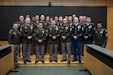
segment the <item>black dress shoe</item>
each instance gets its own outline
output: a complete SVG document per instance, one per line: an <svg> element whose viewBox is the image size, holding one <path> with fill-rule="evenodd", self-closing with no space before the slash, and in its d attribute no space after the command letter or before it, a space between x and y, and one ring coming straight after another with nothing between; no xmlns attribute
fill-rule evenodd
<svg viewBox="0 0 113 75"><path fill-rule="evenodd" d="M70 60L69 59L68 64L70 64Z"/></svg>
<svg viewBox="0 0 113 75"><path fill-rule="evenodd" d="M41 61L44 65L44 60L42 60Z"/></svg>
<svg viewBox="0 0 113 75"><path fill-rule="evenodd" d="M81 63L81 60L79 60L79 63Z"/></svg>
<svg viewBox="0 0 113 75"><path fill-rule="evenodd" d="M17 69L15 66L14 69Z"/></svg>
<svg viewBox="0 0 113 75"><path fill-rule="evenodd" d="M21 67L17 65L14 67L19 68Z"/></svg>
<svg viewBox="0 0 113 75"><path fill-rule="evenodd" d="M81 55L84 56L84 54Z"/></svg>
<svg viewBox="0 0 113 75"><path fill-rule="evenodd" d="M55 60L53 61L57 62L59 61Z"/></svg>
<svg viewBox="0 0 113 75"><path fill-rule="evenodd" d="M63 62L67 60L65 59L63 60L60 61Z"/></svg>
<svg viewBox="0 0 113 75"><path fill-rule="evenodd" d="M36 59L35 64L37 64L38 60L37 61Z"/></svg>
<svg viewBox="0 0 113 75"><path fill-rule="evenodd" d="M26 64L26 60L24 60L24 64Z"/></svg>
<svg viewBox="0 0 113 75"><path fill-rule="evenodd" d="M19 57L21 57L20 53L18 56Z"/></svg>
<svg viewBox="0 0 113 75"><path fill-rule="evenodd" d="M31 62L31 60L26 60L27 62Z"/></svg>
<svg viewBox="0 0 113 75"><path fill-rule="evenodd" d="M72 62L78 61L77 60L77 59L73 59Z"/></svg>
<svg viewBox="0 0 113 75"><path fill-rule="evenodd" d="M49 61L52 62L52 60Z"/></svg>

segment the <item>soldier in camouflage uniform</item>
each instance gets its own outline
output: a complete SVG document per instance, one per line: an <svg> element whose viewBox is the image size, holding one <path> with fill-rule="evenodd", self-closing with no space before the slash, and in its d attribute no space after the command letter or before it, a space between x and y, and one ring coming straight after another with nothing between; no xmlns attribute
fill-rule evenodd
<svg viewBox="0 0 113 75"><path fill-rule="evenodd" d="M63 17L61 16L60 15L59 20L57 24L59 27L63 25ZM61 42L59 41L61 41L59 36L58 40L59 39L58 51L61 53L62 53L61 46Z"/></svg>
<svg viewBox="0 0 113 75"><path fill-rule="evenodd" d="M35 40L33 38L31 49L31 54L30 52L31 55L35 54ZM32 17L31 25L32 23L33 25L34 30L35 30L37 29L37 25L35 17Z"/></svg>
<svg viewBox="0 0 113 75"><path fill-rule="evenodd" d="M24 16L20 15L22 16L19 16L19 21L17 21L19 31L21 32L22 30L22 26L24 25L25 21L24 20Z"/></svg>
<svg viewBox="0 0 113 75"><path fill-rule="evenodd" d="M68 23L66 18L64 18L63 20L63 24L64 25L60 26L60 35L61 39L62 51L63 58L62 58L61 62L66 61L66 51L67 49L68 57L68 63L70 63L71 53L71 29L69 24Z"/></svg>
<svg viewBox="0 0 113 75"><path fill-rule="evenodd" d="M42 23L44 28L45 26L45 17L46 16L42 15L41 14L39 23Z"/></svg>
<svg viewBox="0 0 113 75"><path fill-rule="evenodd" d="M36 15L35 18L36 27L35 25L36 29L35 27L36 30L38 23L39 25L40 20L39 22L39 15Z"/></svg>
<svg viewBox="0 0 113 75"><path fill-rule="evenodd" d="M14 23L16 24L13 24L13 28L11 29L10 30L8 36L8 38L9 44L13 44L14 46L14 67L15 69L18 68L18 60L17 56L19 52L19 50L20 46L19 48L20 41L20 37L21 35L18 29L18 24Z"/></svg>
<svg viewBox="0 0 113 75"><path fill-rule="evenodd" d="M48 32L48 28L51 24L50 20L50 16L46 16L46 19L44 29L46 29L46 32ZM45 52L46 54L48 42L46 40ZM48 37L47 35L47 39L48 41Z"/></svg>
<svg viewBox="0 0 113 75"><path fill-rule="evenodd" d="M58 25L59 18L57 17L59 16L55 16L54 19L56 21L56 25Z"/></svg>
<svg viewBox="0 0 113 75"><path fill-rule="evenodd" d="M68 18L68 22L71 27L73 23L73 21L72 16L69 16Z"/></svg>
<svg viewBox="0 0 113 75"><path fill-rule="evenodd" d="M36 28L37 30L37 26L38 22L37 24L35 17L32 17L32 19L31 23L33 24L35 30Z"/></svg>
<svg viewBox="0 0 113 75"><path fill-rule="evenodd" d="M15 22L18 24L18 29L21 34L22 31L22 26L24 25L25 21L24 20L24 16L22 15L19 16L19 21ZM19 53L19 58L20 56L20 49L22 45L21 42L20 44ZM21 38L20 43L21 41L22 43L21 39L22 40Z"/></svg>
<svg viewBox="0 0 113 75"><path fill-rule="evenodd" d="M57 52L59 39L58 39L60 35L59 32L59 28L56 24L55 20L53 20L49 28L48 29L48 33L49 39L48 37L48 42L50 46L50 61L51 63L53 59L56 63L57 61Z"/></svg>
<svg viewBox="0 0 113 75"><path fill-rule="evenodd" d="M73 21L72 16L69 16L68 19L68 23L72 29ZM73 48L74 50L73 44L73 40L72 38L71 47L71 52L73 55Z"/></svg>
<svg viewBox="0 0 113 75"><path fill-rule="evenodd" d="M25 23L22 28L22 40L23 54L23 58L25 65L27 61L28 62L31 62L30 57L30 52L33 38L32 37L34 32L34 28L32 27L34 27L32 23L31 22L30 18L26 18Z"/></svg>
<svg viewBox="0 0 113 75"><path fill-rule="evenodd" d="M63 24L63 17L61 16L59 17L58 26L62 26Z"/></svg>
<svg viewBox="0 0 113 75"><path fill-rule="evenodd" d="M44 28L47 29L50 25L51 24L50 21L50 17L48 16L46 16L46 20Z"/></svg>
<svg viewBox="0 0 113 75"><path fill-rule="evenodd" d="M34 37L36 44L36 59L35 63L36 63L40 60L39 59L41 53L41 60L43 64L44 62L44 54L46 42L47 33L45 29L43 28L43 24L41 23L39 23L38 27L35 31L34 33Z"/></svg>
<svg viewBox="0 0 113 75"><path fill-rule="evenodd" d="M102 28L102 23L98 23L97 26L96 31L95 29L94 40L94 44L98 45L105 48L106 46L107 41L108 37L107 30L104 28Z"/></svg>

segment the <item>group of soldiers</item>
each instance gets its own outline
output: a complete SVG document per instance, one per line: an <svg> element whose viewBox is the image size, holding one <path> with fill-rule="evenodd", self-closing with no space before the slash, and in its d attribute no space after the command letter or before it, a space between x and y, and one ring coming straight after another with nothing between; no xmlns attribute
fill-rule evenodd
<svg viewBox="0 0 113 75"><path fill-rule="evenodd" d="M17 57L19 54L20 46L22 46L22 50L23 60L26 65L26 62L31 62L30 58L31 48L33 46L35 46L36 59L35 63L37 63L41 58L41 62L44 63L44 51L45 53L47 43L49 44L50 50L50 62L52 62L54 60L56 62L58 61L57 54L57 50L61 49L60 50L62 54L62 58L61 62L65 61L67 60L69 65L71 58L71 54L73 50L73 62L78 60L80 64L81 62L81 53L83 56L83 45L86 44L95 44L104 47L106 46L107 38L107 32L105 28L102 28L102 23L98 23L97 26L93 25L95 24L91 22L91 18L90 17L82 16L77 17L76 14L71 14L73 15L63 17L61 16L55 16L54 18L50 18L50 16L46 16L42 15L41 16L37 15L31 19L29 15L26 15L25 19L24 20L24 16L20 15L19 17L19 21L13 24L12 30L11 28L9 32L8 39L10 44L14 44L14 56L15 68L19 67L18 66L18 61ZM66 52L68 56L68 59L66 58Z"/></svg>

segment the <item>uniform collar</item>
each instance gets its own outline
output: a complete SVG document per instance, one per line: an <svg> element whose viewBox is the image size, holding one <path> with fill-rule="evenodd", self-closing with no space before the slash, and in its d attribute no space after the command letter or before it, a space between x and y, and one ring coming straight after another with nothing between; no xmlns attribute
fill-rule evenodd
<svg viewBox="0 0 113 75"><path fill-rule="evenodd" d="M77 24L79 23L74 23L75 26L79 25Z"/></svg>

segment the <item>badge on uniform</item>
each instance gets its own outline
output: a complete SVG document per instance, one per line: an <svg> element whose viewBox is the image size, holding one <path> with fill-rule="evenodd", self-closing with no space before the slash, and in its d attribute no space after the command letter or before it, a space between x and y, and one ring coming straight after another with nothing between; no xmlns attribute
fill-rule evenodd
<svg viewBox="0 0 113 75"><path fill-rule="evenodd" d="M55 30L58 31L58 27L56 27Z"/></svg>
<svg viewBox="0 0 113 75"><path fill-rule="evenodd" d="M72 26L72 23L68 24L71 26Z"/></svg>
<svg viewBox="0 0 113 75"><path fill-rule="evenodd" d="M87 28L91 29L92 27L92 25L91 25Z"/></svg>
<svg viewBox="0 0 113 75"><path fill-rule="evenodd" d="M104 30L103 28L100 32L100 34L103 34Z"/></svg>
<svg viewBox="0 0 113 75"><path fill-rule="evenodd" d="M50 33L52 33L52 27L50 27Z"/></svg>
<svg viewBox="0 0 113 75"><path fill-rule="evenodd" d="M66 26L65 29L68 30L68 26Z"/></svg>
<svg viewBox="0 0 113 75"><path fill-rule="evenodd" d="M78 26L78 29L82 28L80 27L82 26Z"/></svg>
<svg viewBox="0 0 113 75"><path fill-rule="evenodd" d="M58 28L57 26L55 29L57 34Z"/></svg>
<svg viewBox="0 0 113 75"><path fill-rule="evenodd" d="M33 30L33 26L30 26L30 29Z"/></svg>
<svg viewBox="0 0 113 75"><path fill-rule="evenodd" d="M11 31L10 29L9 34L11 34L12 30Z"/></svg>
<svg viewBox="0 0 113 75"><path fill-rule="evenodd" d="M45 31L42 31L43 35Z"/></svg>
<svg viewBox="0 0 113 75"><path fill-rule="evenodd" d="M42 37L43 35L45 31L42 31Z"/></svg>
<svg viewBox="0 0 113 75"><path fill-rule="evenodd" d="M50 29L51 30L52 30L51 26Z"/></svg>
<svg viewBox="0 0 113 75"><path fill-rule="evenodd" d="M27 26L25 26L25 29L27 29Z"/></svg>
<svg viewBox="0 0 113 75"><path fill-rule="evenodd" d="M66 33L68 29L68 26L65 27Z"/></svg>

